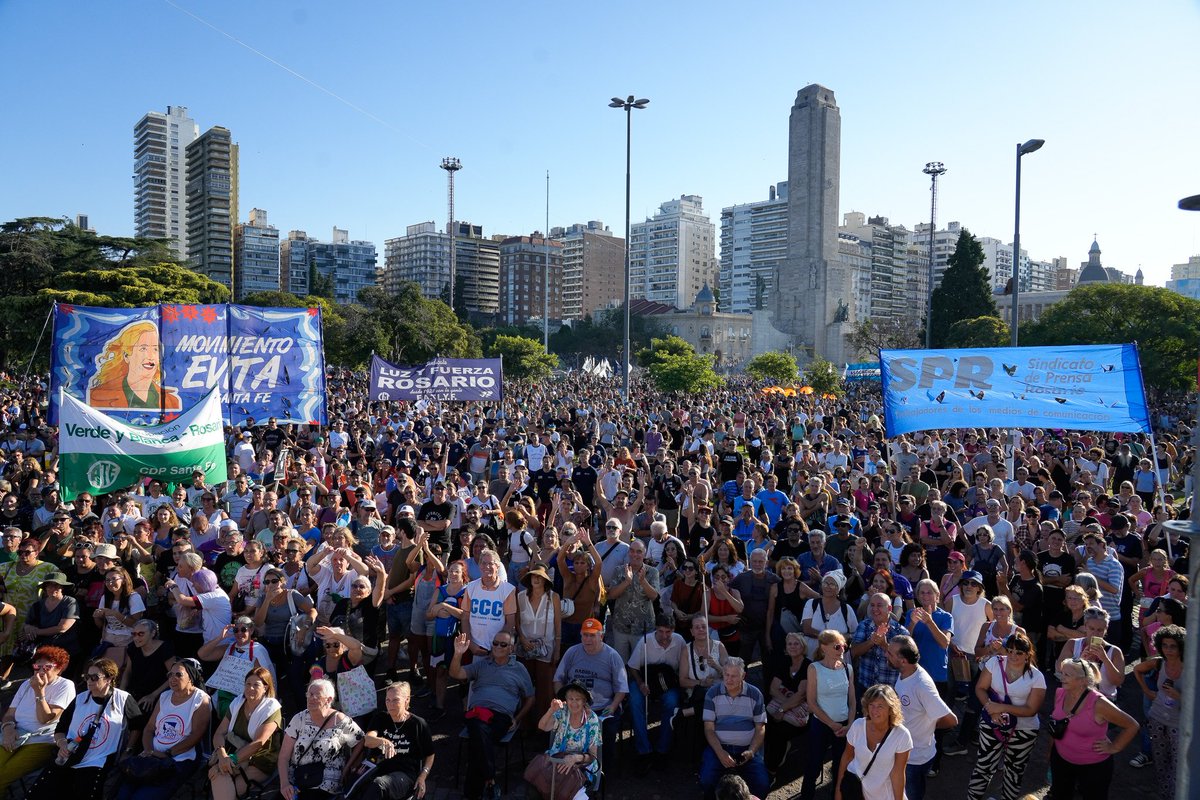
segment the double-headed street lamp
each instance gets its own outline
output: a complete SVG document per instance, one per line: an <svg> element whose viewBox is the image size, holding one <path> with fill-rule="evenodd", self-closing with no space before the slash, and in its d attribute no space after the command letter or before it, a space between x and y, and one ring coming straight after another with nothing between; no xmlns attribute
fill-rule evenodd
<svg viewBox="0 0 1200 800"><path fill-rule="evenodd" d="M1181 722L1182 741L1177 762L1176 792L1179 797L1191 797L1197 786L1189 767L1200 754L1200 699L1197 695L1196 671L1184 670ZM1169 531L1189 538L1192 543L1200 541L1200 460L1192 465L1192 492L1187 520L1168 520L1163 524ZM1190 584L1186 628L1193 630L1200 628L1200 567L1194 564L1190 570ZM1194 637L1187 637L1184 658L1194 665L1200 656L1200 646ZM1200 211L1200 193L1178 200L1178 209L1186 211ZM1193 427L1193 448L1200 447L1200 424ZM1200 415L1200 401L1194 413Z"/></svg>
<svg viewBox="0 0 1200 800"><path fill-rule="evenodd" d="M629 376L630 371L630 203L631 127L631 109L643 109L649 104L649 99L635 99L635 95L630 95L624 100L614 96L609 105L613 108L624 109L627 114L627 134L625 235L624 288L624 333L622 389L624 401L628 402L630 398Z"/></svg>
<svg viewBox="0 0 1200 800"><path fill-rule="evenodd" d="M1024 155L1037 151L1045 144L1045 140L1039 139L1031 139L1022 144L1017 144L1016 149L1015 213L1012 266L1011 346L1018 347L1019 293L1020 237L1021 164L1021 160Z"/></svg>

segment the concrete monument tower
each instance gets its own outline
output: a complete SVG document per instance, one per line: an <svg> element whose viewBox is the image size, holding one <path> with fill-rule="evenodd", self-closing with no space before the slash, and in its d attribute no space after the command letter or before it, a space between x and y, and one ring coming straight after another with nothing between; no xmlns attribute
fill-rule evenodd
<svg viewBox="0 0 1200 800"><path fill-rule="evenodd" d="M786 261L778 269L774 327L792 336L801 359L819 355L839 365L847 360L846 334L850 333L852 301L846 267L839 260L837 234L839 213L840 149L840 113L832 90L813 83L799 91L790 115L788 171L788 244Z"/></svg>

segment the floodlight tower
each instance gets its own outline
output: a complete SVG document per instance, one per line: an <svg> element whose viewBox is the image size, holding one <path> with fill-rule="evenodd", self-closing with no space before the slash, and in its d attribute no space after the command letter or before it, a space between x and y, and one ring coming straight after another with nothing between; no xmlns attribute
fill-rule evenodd
<svg viewBox="0 0 1200 800"><path fill-rule="evenodd" d="M934 243L936 226L937 186L938 177L947 171L942 162L930 162L925 165L923 172L931 177L931 210L928 252L928 264L927 273L928 279L925 348L931 349L932 313L932 295L934 288Z"/></svg>
<svg viewBox="0 0 1200 800"><path fill-rule="evenodd" d="M447 172L448 182L448 218L447 231L449 238L449 304L452 311L454 310L456 255L454 223L455 223L454 208L454 189L455 173L462 168L460 160L454 157L445 157L441 163L440 167Z"/></svg>

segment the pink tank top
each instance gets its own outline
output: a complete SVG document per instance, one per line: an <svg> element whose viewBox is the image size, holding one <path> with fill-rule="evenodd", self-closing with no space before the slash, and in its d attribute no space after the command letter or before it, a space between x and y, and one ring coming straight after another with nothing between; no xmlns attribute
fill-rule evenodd
<svg viewBox="0 0 1200 800"><path fill-rule="evenodd" d="M1061 757L1069 763L1077 765L1087 765L1101 763L1110 757L1108 753L1096 752L1093 748L1094 743L1107 737L1108 729L1107 723L1097 723L1095 719L1095 708L1099 695L1094 691L1089 691L1072 718L1063 737L1053 743ZM1063 719L1069 715L1070 709L1062 707L1066 690L1061 688L1056 691L1055 703L1052 719Z"/></svg>

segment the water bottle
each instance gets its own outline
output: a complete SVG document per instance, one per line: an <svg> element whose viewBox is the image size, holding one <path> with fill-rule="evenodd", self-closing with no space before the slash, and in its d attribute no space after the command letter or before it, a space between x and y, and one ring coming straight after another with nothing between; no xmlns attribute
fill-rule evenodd
<svg viewBox="0 0 1200 800"><path fill-rule="evenodd" d="M66 764L72 753L76 751L79 746L81 740L77 737L66 742L66 754L61 754L55 758L55 762L57 765L62 766Z"/></svg>

